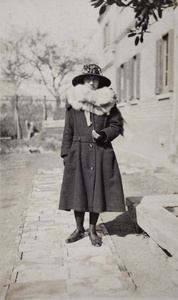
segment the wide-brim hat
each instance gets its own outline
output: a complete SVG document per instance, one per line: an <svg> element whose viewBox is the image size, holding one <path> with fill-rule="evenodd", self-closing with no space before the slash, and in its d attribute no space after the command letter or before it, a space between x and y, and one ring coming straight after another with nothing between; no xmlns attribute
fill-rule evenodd
<svg viewBox="0 0 178 300"><path fill-rule="evenodd" d="M90 64L88 65L84 65L83 68L83 73L75 77L74 78L72 81L73 86L75 86L79 84L84 84L84 78L88 76L93 76L99 78L99 84L98 88L106 87L110 86L111 82L108 78L102 75L102 72L100 67L95 64Z"/></svg>

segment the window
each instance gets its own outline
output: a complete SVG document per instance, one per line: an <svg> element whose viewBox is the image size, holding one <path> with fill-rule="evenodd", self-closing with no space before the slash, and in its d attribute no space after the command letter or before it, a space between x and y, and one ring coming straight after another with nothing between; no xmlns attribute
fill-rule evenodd
<svg viewBox="0 0 178 300"><path fill-rule="evenodd" d="M127 71L127 63L122 64L120 67L119 66L117 77L118 75L118 88L119 102L123 102L127 101L127 85L128 87L127 76L128 72Z"/></svg>
<svg viewBox="0 0 178 300"><path fill-rule="evenodd" d="M121 93L120 97L122 101L126 101L124 98L124 92L125 78L124 79L125 75L124 77L125 73L125 65L123 65L125 64L121 65L120 70L120 95Z"/></svg>
<svg viewBox="0 0 178 300"><path fill-rule="evenodd" d="M163 38L163 88L165 88L165 90L168 86L168 45L169 47L168 42L168 34L166 34Z"/></svg>
<svg viewBox="0 0 178 300"><path fill-rule="evenodd" d="M138 100L140 97L140 54L136 55L130 60L130 86L129 99L132 100Z"/></svg>
<svg viewBox="0 0 178 300"><path fill-rule="evenodd" d="M162 36L162 38L157 41L156 50L156 89L155 93L157 94L166 93L173 90L173 40L174 42L173 33L173 29L166 34L167 35Z"/></svg>
<svg viewBox="0 0 178 300"><path fill-rule="evenodd" d="M104 49L108 44L109 46L109 23L106 23L104 29Z"/></svg>
<svg viewBox="0 0 178 300"><path fill-rule="evenodd" d="M118 70L117 74L118 78L117 77L118 87L118 94L119 102L125 102L129 100L138 100L140 97L140 54L137 54L127 62L121 65Z"/></svg>

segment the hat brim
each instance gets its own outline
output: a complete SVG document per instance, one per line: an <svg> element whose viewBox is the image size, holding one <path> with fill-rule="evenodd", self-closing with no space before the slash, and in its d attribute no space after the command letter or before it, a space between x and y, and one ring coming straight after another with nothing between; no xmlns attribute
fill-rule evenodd
<svg viewBox="0 0 178 300"><path fill-rule="evenodd" d="M98 88L101 88L106 86L107 87L111 85L111 81L106 77L98 74L82 74L80 75L75 77L72 81L73 86L75 86L79 84L84 84L84 78L88 76L93 76L99 78L99 84Z"/></svg>

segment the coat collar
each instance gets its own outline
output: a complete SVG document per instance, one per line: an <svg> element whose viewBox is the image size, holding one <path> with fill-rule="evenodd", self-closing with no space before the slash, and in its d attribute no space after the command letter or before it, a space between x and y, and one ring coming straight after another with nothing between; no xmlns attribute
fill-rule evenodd
<svg viewBox="0 0 178 300"><path fill-rule="evenodd" d="M112 89L107 87L105 87L98 89L94 91L89 89L86 85L77 85L76 87L72 87L70 91L67 96L67 101L74 109L78 110L82 110L93 113L98 115L109 114L110 111L113 106L117 104L117 100L116 95Z"/></svg>

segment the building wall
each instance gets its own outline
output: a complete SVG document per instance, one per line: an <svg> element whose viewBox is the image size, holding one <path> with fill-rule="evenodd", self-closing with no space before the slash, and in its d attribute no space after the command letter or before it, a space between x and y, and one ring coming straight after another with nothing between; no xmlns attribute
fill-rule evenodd
<svg viewBox="0 0 178 300"><path fill-rule="evenodd" d="M163 12L163 18L157 22L153 20L149 29L150 33L145 34L144 43L134 46L134 38L128 38L127 33L127 29L132 29L134 23L133 12L129 9L121 9L113 5L100 19L101 34L103 37L103 44L101 48L100 59L100 64L103 70L103 73L111 79L113 87L121 101L118 105L126 121L125 139L119 139L119 143L118 147L123 147L127 152L135 153L148 159L153 163L165 165L171 161L176 164L177 154L177 119L178 115L177 110L177 85L175 81L177 76L177 71L175 70L177 63L177 10L170 9ZM174 59L170 70L173 87L172 91L166 91L156 94L156 86L157 66L159 58L156 56L157 46L157 41L173 29L173 38L168 50L173 51ZM126 99L122 102L120 91L122 88L124 93L123 83L119 82L121 76L122 68L126 68L126 62L128 67L132 63L131 59L136 55L138 62L138 72L137 77L139 89L137 96L130 98L129 91L126 95ZM104 36L105 24L109 24L110 36L107 46ZM132 79L130 84L134 84Z"/></svg>

